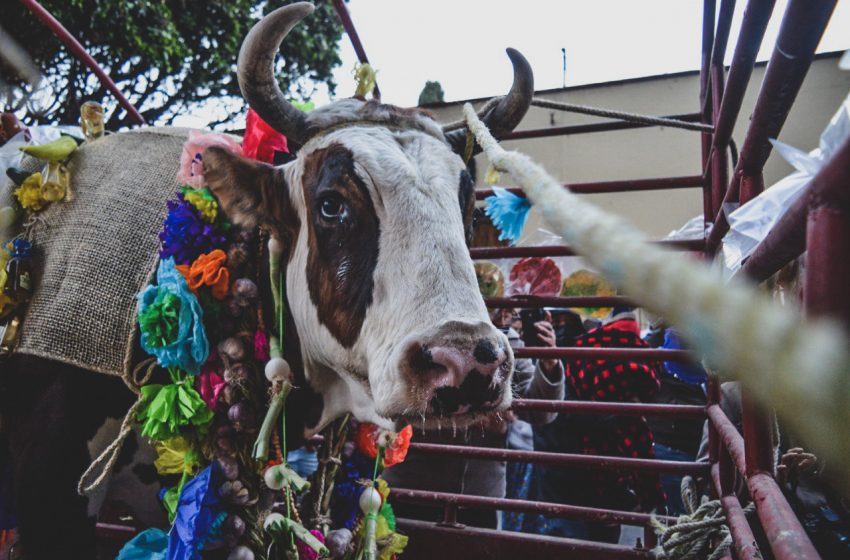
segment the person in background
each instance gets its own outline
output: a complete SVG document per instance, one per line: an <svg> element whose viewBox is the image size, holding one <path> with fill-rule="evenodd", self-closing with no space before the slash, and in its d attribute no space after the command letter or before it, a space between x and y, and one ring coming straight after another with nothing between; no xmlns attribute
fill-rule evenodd
<svg viewBox="0 0 850 560"><path fill-rule="evenodd" d="M501 498L506 496L506 463L497 461L419 454L412 450L404 462L385 470L382 476L393 487L465 494ZM552 422L557 414L546 412L529 412L515 415L511 413L493 414L484 421L482 431L476 427L454 430L449 423L441 430L422 432L414 428L416 442L472 446L505 448L508 437L509 422L516 416L533 424ZM515 363L512 384L515 398L562 400L564 395L565 381L563 364L557 360L541 360L536 363L530 360L517 359ZM398 517L437 522L443 518L443 507L404 503L399 502L393 506ZM494 511L459 508L457 522L476 527L495 528L499 527L499 515ZM504 309L491 312L491 320L507 334L512 347L518 347L519 336L509 327L514 310ZM542 345L555 346L554 330L548 321L541 321L536 324Z"/></svg>
<svg viewBox="0 0 850 560"><path fill-rule="evenodd" d="M657 475L549 466L542 469L540 488L532 498L541 501L629 511L635 510L650 511L664 504L664 493ZM643 417L560 414L553 423L535 428L535 448L540 451L602 455L638 458L653 458L652 435ZM660 387L655 364L610 358L599 360L570 360L567 364L567 398L578 400L626 402L649 402ZM615 308L602 326L576 338L574 346L585 347L645 348L634 313L630 308ZM586 539L614 543L618 541L620 530L619 525L537 516L534 531L544 535Z"/></svg>
<svg viewBox="0 0 850 560"><path fill-rule="evenodd" d="M649 418L648 423L654 438L655 455L657 459L679 461L696 461L703 427L702 419L681 419L667 416ZM658 368L660 388L650 402L661 404L690 405L706 406L705 384L707 380L707 372L699 365L668 361ZM667 474L661 474L660 479L667 497L667 514L677 516L685 513L680 491L682 476ZM645 339L649 344L667 349L682 349L684 346L675 330L659 325L660 328L652 329Z"/></svg>

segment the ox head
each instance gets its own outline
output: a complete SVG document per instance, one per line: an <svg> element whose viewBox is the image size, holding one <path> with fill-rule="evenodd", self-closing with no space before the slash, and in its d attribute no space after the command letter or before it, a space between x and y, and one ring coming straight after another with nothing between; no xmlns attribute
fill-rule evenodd
<svg viewBox="0 0 850 560"><path fill-rule="evenodd" d="M425 112L356 99L341 100L306 114L287 103L273 75L273 60L284 37L298 21L312 12L312 4L300 3L277 9L257 24L246 37L239 56L238 77L242 92L252 109L301 148L296 159L276 168L210 148L204 156L205 179L233 221L245 227L262 226L283 246L287 302L298 331L306 379L323 398L323 412L312 432L343 413L352 412L358 419L388 425L400 420L428 426L450 421L463 426L478 415L503 409L510 403L513 356L506 337L490 324L467 249L474 203L474 186L458 153L465 146L466 130L447 133ZM533 91L531 69L519 52L508 50L516 74L511 92L483 116L497 136L510 131L526 113Z"/></svg>

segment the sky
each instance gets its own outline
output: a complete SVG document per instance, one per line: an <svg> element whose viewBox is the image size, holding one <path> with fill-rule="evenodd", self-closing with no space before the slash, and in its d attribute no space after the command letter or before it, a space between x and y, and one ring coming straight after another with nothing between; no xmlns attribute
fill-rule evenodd
<svg viewBox="0 0 850 560"><path fill-rule="evenodd" d="M500 95L508 91L513 73L504 48L513 46L525 55L534 70L536 90L563 87L562 48L566 49L566 86L698 69L700 60L702 0L351 0L347 5L370 62L376 68L383 101L404 106L415 106L426 80L439 80L449 101ZM850 2L839 2L817 52L850 49ZM353 95L354 81L351 72L357 59L347 34L340 42L342 64L335 72L338 98ZM768 60L788 0L778 0L758 60ZM727 55L727 65L731 58L746 1L738 0ZM318 106L328 101L327 91L320 91L314 98Z"/></svg>

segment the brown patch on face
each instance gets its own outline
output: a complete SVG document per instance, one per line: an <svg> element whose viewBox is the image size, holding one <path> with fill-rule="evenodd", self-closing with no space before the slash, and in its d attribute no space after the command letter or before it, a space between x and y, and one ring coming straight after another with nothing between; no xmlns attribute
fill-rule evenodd
<svg viewBox="0 0 850 560"><path fill-rule="evenodd" d="M288 188L281 171L270 165L233 154L221 148L213 147L205 150L203 154L204 176L204 183L217 198L223 211L232 222L248 230L258 226L268 230L275 237L283 241L286 248L291 246L299 228L299 220L290 200Z"/></svg>
<svg viewBox="0 0 850 560"><path fill-rule="evenodd" d="M350 348L358 338L368 307L372 303L374 282L373 276L378 257L380 225L368 190L354 172L352 153L342 146L336 144L309 154L305 162L303 186L307 217L308 247L307 282L311 299L318 309L319 320L345 348Z"/></svg>
<svg viewBox="0 0 850 560"><path fill-rule="evenodd" d="M470 175L466 170L460 172L460 178L458 196L461 213L463 220L466 243L468 247L471 246L473 237L473 219L475 207L474 190L475 192L474 184Z"/></svg>

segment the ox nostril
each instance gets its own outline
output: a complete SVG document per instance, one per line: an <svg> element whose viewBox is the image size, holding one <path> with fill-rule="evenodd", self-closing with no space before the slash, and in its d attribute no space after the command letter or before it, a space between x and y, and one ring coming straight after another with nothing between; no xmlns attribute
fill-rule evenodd
<svg viewBox="0 0 850 560"><path fill-rule="evenodd" d="M485 339L478 342L473 353L473 357L481 364L487 365L492 364L499 359L499 352L497 352L496 348L492 341Z"/></svg>

